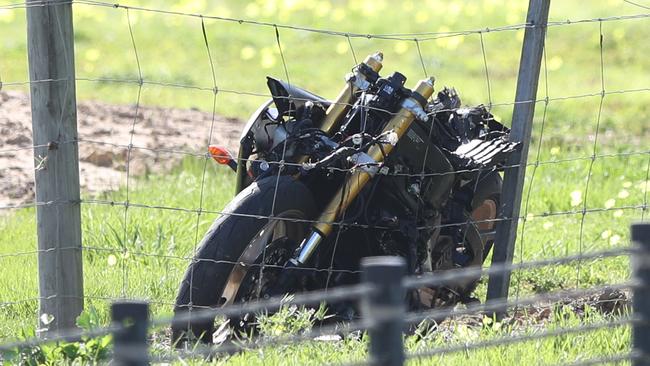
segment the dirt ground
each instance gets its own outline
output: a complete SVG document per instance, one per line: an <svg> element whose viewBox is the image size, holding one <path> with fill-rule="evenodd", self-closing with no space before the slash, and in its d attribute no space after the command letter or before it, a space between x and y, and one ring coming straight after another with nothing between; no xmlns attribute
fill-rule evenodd
<svg viewBox="0 0 650 366"><path fill-rule="evenodd" d="M118 188L126 182L126 167L127 147L131 141L131 128L135 122L129 171L131 176L167 170L189 154L206 154L213 114L200 111L140 106L136 115L135 105L111 105L99 102L79 102L77 108L78 129L79 135L80 178L82 189L87 192L99 192ZM35 161L32 150L31 114L29 96L21 92L0 91L0 207L27 204L34 201L34 178ZM242 123L238 120L215 116L211 143L226 146L234 155Z"/></svg>

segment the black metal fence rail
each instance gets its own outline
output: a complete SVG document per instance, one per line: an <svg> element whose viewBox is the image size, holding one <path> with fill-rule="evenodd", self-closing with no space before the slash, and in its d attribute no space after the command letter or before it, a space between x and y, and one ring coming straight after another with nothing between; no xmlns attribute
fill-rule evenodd
<svg viewBox="0 0 650 366"><path fill-rule="evenodd" d="M416 277L406 275L405 260L400 257L368 257L362 263L362 282L357 285L239 304L218 308L197 310L175 318L149 318L149 302L133 300L115 301L111 307L111 325L90 331L62 331L45 339L37 338L19 342L0 344L0 358L16 351L55 342L86 341L90 338L113 334L112 360L118 365L147 365L152 362L157 363L191 359L211 359L245 350L260 349L311 341L326 335L346 335L357 331L366 332L370 339L367 359L353 364L388 365L403 365L406 360L427 358L568 335L629 326L634 330L631 349L621 353L576 360L571 365L592 365L627 361L637 365L650 365L650 268L650 223L639 223L631 226L632 247L579 256L493 267L483 270L481 274L536 268L567 263L573 260L594 260L599 258L630 255L632 262L631 281L614 285L545 293L515 300L494 300L453 308L443 308L417 312L408 312L405 300L407 291L425 286L442 286L476 275L476 271L462 270ZM498 337L471 343L458 343L406 352L403 341L404 331L423 322L470 315L492 316L496 312L510 311L530 305L556 303L600 294L608 290L632 291L633 303L631 311L623 311L605 320L573 327L557 327ZM357 300L360 306L361 318L347 323L318 326L297 334L255 338L212 346L202 345L178 350L172 349L150 355L148 330L168 326L175 322L183 323L189 320L212 319L216 316L229 317L240 317L246 314L272 312L284 307L316 306L325 302L329 304L345 300Z"/></svg>

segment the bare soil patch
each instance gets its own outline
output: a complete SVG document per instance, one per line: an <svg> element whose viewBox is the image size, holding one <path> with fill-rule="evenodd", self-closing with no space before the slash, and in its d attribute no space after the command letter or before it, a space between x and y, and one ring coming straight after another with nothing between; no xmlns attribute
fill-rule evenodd
<svg viewBox="0 0 650 366"><path fill-rule="evenodd" d="M129 105L112 105L100 102L88 101L78 103L77 110L81 187L85 192L96 193L118 188L126 182L126 163L129 143L133 145L129 161L129 171L132 177L152 172L166 171L185 157L206 154L208 142L225 146L234 153L238 145L238 138L242 124L240 120L215 116L209 113L193 109L189 110ZM34 170L38 163L34 157L32 149L31 114L29 96L21 92L1 91L0 96L0 207L26 204L34 201ZM209 139L211 129L213 136Z"/></svg>

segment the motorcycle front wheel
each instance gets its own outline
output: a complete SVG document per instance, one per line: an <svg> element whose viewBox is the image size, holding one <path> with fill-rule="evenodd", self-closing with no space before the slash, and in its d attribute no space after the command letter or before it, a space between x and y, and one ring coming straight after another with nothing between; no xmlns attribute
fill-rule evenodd
<svg viewBox="0 0 650 366"><path fill-rule="evenodd" d="M234 303L259 298L278 276L283 265L292 255L296 247L307 234L310 226L309 221L315 216L316 206L312 194L305 185L288 176L273 176L261 180L250 185L237 195L223 211L221 215L212 225L201 242L182 280L175 303L174 314L176 319L172 325L173 341L191 338L210 343L214 329L214 318L193 319L186 313L203 309L220 307Z"/></svg>

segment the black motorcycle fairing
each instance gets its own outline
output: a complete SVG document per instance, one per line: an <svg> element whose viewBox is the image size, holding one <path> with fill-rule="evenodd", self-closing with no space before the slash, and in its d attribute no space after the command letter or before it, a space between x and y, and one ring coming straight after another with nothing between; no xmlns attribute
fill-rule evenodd
<svg viewBox="0 0 650 366"><path fill-rule="evenodd" d="M308 101L320 104L326 109L328 108L331 102L326 99L319 96L299 87L292 85L281 80L270 77L267 77L267 84L280 115L291 115Z"/></svg>
<svg viewBox="0 0 650 366"><path fill-rule="evenodd" d="M240 144L245 143L246 139L250 138L249 134L255 124L260 123L263 117L268 111L270 106L274 103L274 99L269 99L264 103L258 107L258 108L251 116L245 125L240 135Z"/></svg>

